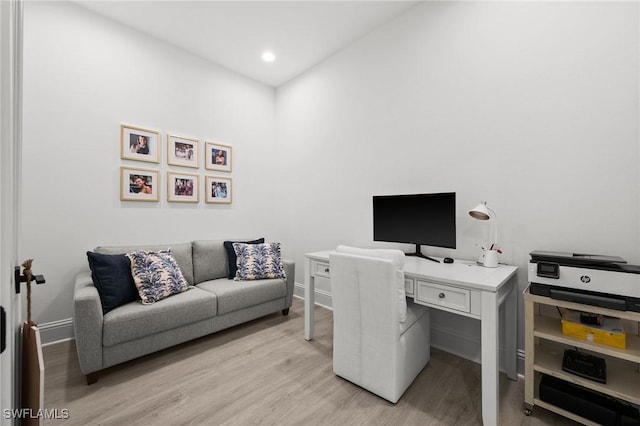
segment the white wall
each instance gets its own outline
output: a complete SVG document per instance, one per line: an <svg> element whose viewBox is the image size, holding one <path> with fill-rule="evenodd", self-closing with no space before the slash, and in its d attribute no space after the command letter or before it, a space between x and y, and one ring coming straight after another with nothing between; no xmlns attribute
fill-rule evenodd
<svg viewBox="0 0 640 426"><path fill-rule="evenodd" d="M72 293L74 274L87 267L85 252L99 245L189 242L194 239L215 239L264 236L273 242L279 238L274 221L276 206L272 201L272 191L264 186L274 169L268 160L275 147L274 89L252 81L96 15L73 4L52 2L26 2L25 7L24 77L24 156L22 258L34 257L34 272L45 275L48 283L34 288L34 320L40 324L66 320L72 317ZM232 205L205 204L202 192L198 204L167 203L166 198L166 170L177 170L191 174L195 170L166 165L166 133L195 138L233 145L234 160L232 173L234 196ZM119 200L119 169L121 164L162 170L161 201L157 203L125 202ZM136 125L160 131L162 136L162 160L159 165L120 159L120 124ZM226 174L205 170L202 157L199 176Z"/></svg>
<svg viewBox="0 0 640 426"><path fill-rule="evenodd" d="M527 286L526 267L532 249L617 255L640 264L639 213L639 14L637 3L575 2L428 2L415 7L391 23L374 32L277 90L278 147L287 164L282 181L289 184L281 193L288 227L285 242L301 266L305 252L329 249L341 243L364 246L395 246L372 242L371 195L380 194L457 191L458 250L430 249L427 254L475 259L486 229L466 213L479 202L486 199L498 214L500 245L505 249L501 261L519 266L518 283L521 291ZM472 341L479 341L479 325L437 312L432 318L442 333L457 326ZM319 291L329 291L327 281L319 284ZM302 282L302 268L297 269L297 282ZM519 330L523 330L521 308ZM413 247L396 245L407 251Z"/></svg>

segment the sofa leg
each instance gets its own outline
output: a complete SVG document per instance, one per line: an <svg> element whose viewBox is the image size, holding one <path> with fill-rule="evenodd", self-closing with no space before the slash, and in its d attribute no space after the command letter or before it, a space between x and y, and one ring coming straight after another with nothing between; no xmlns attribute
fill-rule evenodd
<svg viewBox="0 0 640 426"><path fill-rule="evenodd" d="M87 386L88 385L95 384L98 380L98 372L94 372L86 375Z"/></svg>
<svg viewBox="0 0 640 426"><path fill-rule="evenodd" d="M289 308L284 309L282 310L282 314L283 316L287 316L289 313Z"/></svg>

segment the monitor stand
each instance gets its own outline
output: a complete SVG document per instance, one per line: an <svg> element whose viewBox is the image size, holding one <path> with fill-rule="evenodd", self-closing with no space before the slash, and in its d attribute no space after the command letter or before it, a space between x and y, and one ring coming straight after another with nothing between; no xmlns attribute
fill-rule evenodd
<svg viewBox="0 0 640 426"><path fill-rule="evenodd" d="M416 251L412 253L405 253L405 256L410 256L417 257L429 260L437 263L441 262L438 260L422 254L421 249L421 245L419 244L415 244L416 248L415 249Z"/></svg>

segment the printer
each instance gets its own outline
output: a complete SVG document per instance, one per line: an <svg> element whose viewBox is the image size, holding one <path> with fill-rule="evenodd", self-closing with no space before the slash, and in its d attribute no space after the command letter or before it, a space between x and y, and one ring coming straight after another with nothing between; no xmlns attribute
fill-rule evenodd
<svg viewBox="0 0 640 426"><path fill-rule="evenodd" d="M531 294L550 297L555 299L619 310L640 312L640 266L630 265L621 257L541 251L532 251L528 271L529 290Z"/></svg>

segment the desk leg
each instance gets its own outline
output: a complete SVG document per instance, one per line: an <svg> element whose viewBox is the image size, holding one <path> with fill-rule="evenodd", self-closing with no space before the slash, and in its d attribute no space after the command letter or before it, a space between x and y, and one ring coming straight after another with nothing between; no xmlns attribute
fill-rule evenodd
<svg viewBox="0 0 640 426"><path fill-rule="evenodd" d="M505 306L505 363L506 372L509 379L517 381L517 318L518 290L516 280L514 276L512 279L512 284L510 287L510 292L507 296Z"/></svg>
<svg viewBox="0 0 640 426"><path fill-rule="evenodd" d="M315 295L315 285L314 278L311 272L311 260L305 257L305 282L304 305L305 332L304 336L306 340L312 340L314 332L314 317Z"/></svg>
<svg viewBox="0 0 640 426"><path fill-rule="evenodd" d="M482 411L483 425L490 426L498 425L499 401L499 383L498 379L499 369L499 330L498 321L499 315L498 294L485 291L482 294L481 344L482 398Z"/></svg>

